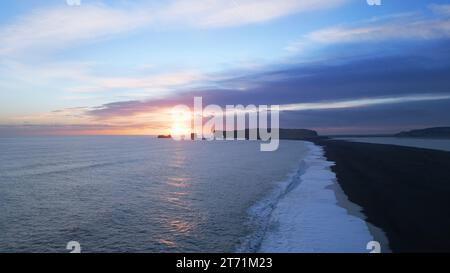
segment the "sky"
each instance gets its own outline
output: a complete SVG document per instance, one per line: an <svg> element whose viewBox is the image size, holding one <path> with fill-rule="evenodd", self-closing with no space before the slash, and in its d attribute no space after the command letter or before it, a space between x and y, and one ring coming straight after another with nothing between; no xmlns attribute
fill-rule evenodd
<svg viewBox="0 0 450 273"><path fill-rule="evenodd" d="M23 135L148 134L170 133L170 108L179 103L192 105L194 96L201 96L205 104L280 105L281 128L312 128L323 134L358 134L391 133L410 129L450 125L450 2L435 0L382 0L379 6L369 5L366 0L147 0L81 0L79 5L73 5L74 0L18 0L0 2L0 136Z"/></svg>

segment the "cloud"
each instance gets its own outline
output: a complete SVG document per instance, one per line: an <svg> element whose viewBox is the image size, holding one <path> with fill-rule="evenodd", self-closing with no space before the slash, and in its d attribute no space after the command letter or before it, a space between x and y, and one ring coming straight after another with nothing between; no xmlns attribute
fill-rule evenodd
<svg viewBox="0 0 450 273"><path fill-rule="evenodd" d="M318 102L302 103L303 102L284 104L280 104L280 111L306 111L329 110L343 109L364 108L382 105L390 105L432 101L441 101L450 100L450 94L428 94L410 94L395 96L373 97L366 97L343 100L323 100ZM165 110L166 113L171 113L167 109L179 104L191 105L195 95L171 100L134 101L119 102L107 104L87 112L88 115L93 117L97 120L109 120L118 117L128 117L148 113L157 113ZM217 102L217 104L224 105Z"/></svg>
<svg viewBox="0 0 450 273"><path fill-rule="evenodd" d="M301 52L309 46L316 45L323 45L343 43L352 43L375 42L388 41L411 40L424 40L443 39L450 38L450 21L447 17L450 13L450 5L433 5L429 8L434 12L433 16L426 16L425 14L411 13L394 14L361 22L356 26L334 26L314 31L304 35L301 39L289 44L285 49L291 52Z"/></svg>
<svg viewBox="0 0 450 273"><path fill-rule="evenodd" d="M154 76L145 77L139 78L110 78L98 79L100 86L106 89L117 88L137 88L142 89L163 87L168 86L172 86L183 85L201 79L202 77L200 73L187 71L185 72L175 73L161 74Z"/></svg>
<svg viewBox="0 0 450 273"><path fill-rule="evenodd" d="M402 130L438 126L448 126L450 122L450 116L445 115L450 104L450 95L434 94L416 94L393 97L377 97L335 101L326 101L306 104L302 103L281 106L281 126L288 128L308 128L315 129L324 134L375 133L394 133ZM36 123L20 125L0 125L0 136L29 135L73 135L106 134L153 134L166 133L170 128L170 108L165 109L169 106L158 105L158 102L147 102L132 101L112 104L104 106L103 111L108 110L109 114L99 118L94 116L100 113L88 112L83 114L86 118L76 123L57 123L53 122L47 123L36 119ZM59 115L71 115L87 109L80 108L55 111L48 114ZM86 117L93 117L87 121ZM126 113L126 107L130 112Z"/></svg>
<svg viewBox="0 0 450 273"><path fill-rule="evenodd" d="M450 103L450 60L441 58L449 53L448 42L437 46L424 47L422 52L413 51L401 56L368 57L361 59L336 62L299 64L246 74L229 75L228 79L220 79L219 88L213 89L208 88L188 91L156 100L131 100L106 104L86 112L87 115L98 122L115 120L116 118L132 120L136 117L151 113L155 114L167 112L173 105L184 104L192 107L194 96L202 96L204 104L233 105L265 104L269 105L278 104L283 112L281 116L281 125L289 127L332 128L336 132L344 132L346 128L354 133L358 129L353 127L358 124L360 132L365 131L383 132L389 126L391 131L403 126L418 127L429 125L444 125L450 121L446 113ZM237 88L242 85L250 87L243 91ZM384 113L393 113L389 117ZM388 122L395 119L395 124ZM370 123L364 124L369 119Z"/></svg>
<svg viewBox="0 0 450 273"><path fill-rule="evenodd" d="M158 83L158 77L174 84L173 91L162 97L147 98L120 98L116 102L93 107L26 116L14 120L14 124L27 123L39 124L48 123L105 124L113 126L126 126L148 124L157 124L163 129L170 120L169 110L175 105L180 104L192 105L194 96L202 96L205 104L233 105L240 104L279 104L287 112L321 113L326 110L328 117L333 117L333 112L386 107L396 108L402 105L412 105L418 102L428 104L438 101L450 105L449 95L450 77L450 59L441 57L450 54L449 42L442 41L438 46L434 44L410 51L405 50L402 55L343 60L322 62L305 63L275 66L245 73L241 71L217 76L208 76L206 85L199 85L194 88L185 86L198 77L195 73L180 73L181 77L166 75L155 75L146 80L142 78L120 78L111 82L109 77L95 77L79 69L77 74L72 74L73 69L61 70L59 76L72 76L76 78L89 79L90 86L121 90L125 86L134 85L137 90L152 83ZM51 75L53 70L58 70L58 66L43 67L42 75ZM354 118L346 120L334 119L337 124L348 126ZM364 119L365 115L359 114L358 119ZM443 117L448 115L439 108ZM409 122L408 117L402 116L405 122ZM437 118L437 122L444 119ZM241 86L247 87L244 91Z"/></svg>
<svg viewBox="0 0 450 273"><path fill-rule="evenodd" d="M318 31L311 33L306 36L307 39L314 42L325 43L359 42L372 41L379 41L397 39L431 39L446 38L450 37L450 21L446 20L422 20L422 21L395 23L387 24L376 26L357 27L353 28L334 27Z"/></svg>
<svg viewBox="0 0 450 273"><path fill-rule="evenodd" d="M276 1L270 0L208 0L201 1L195 0L187 0L183 1L175 1L166 9L160 13L162 20L167 22L175 21L197 27L206 28L224 27L237 26L246 24L264 22L284 16L302 12L336 7L345 3L347 0L280 0Z"/></svg>
<svg viewBox="0 0 450 273"><path fill-rule="evenodd" d="M19 86L27 85L34 89L38 89L38 87L47 88L53 84L57 85L59 90L69 93L71 95L64 97L73 99L80 98L80 95L86 95L89 93L95 93L96 95L117 93L121 96L130 98L137 97L141 98L145 96L149 98L162 96L171 90L183 87L187 88L203 80L208 80L207 76L195 70L185 70L175 71L168 73L149 73L145 71L139 71L136 76L116 77L105 75L99 75L94 71L99 71L98 64L86 62L70 62L40 63L40 66L11 61L0 62L0 77L3 77L0 86L7 90L11 90L15 89ZM63 87L60 83L64 83Z"/></svg>
<svg viewBox="0 0 450 273"><path fill-rule="evenodd" d="M393 97L382 97L362 98L350 100L336 101L328 101L312 103L298 103L282 105L280 107L280 111L297 111L320 110L347 109L375 106L379 105L394 104L406 103L415 102L421 102L441 100L450 100L450 94L409 94L409 95Z"/></svg>
<svg viewBox="0 0 450 273"><path fill-rule="evenodd" d="M188 86L202 80L206 79L206 76L196 71L179 71L179 72L155 74L131 77L104 77L89 75L85 76L83 80L83 86L80 86L69 89L68 91L79 93L86 93L107 91L111 91L115 89L124 90L128 90L135 89L143 92L147 96L155 95L162 96L165 91L173 90L172 88L183 86Z"/></svg>
<svg viewBox="0 0 450 273"><path fill-rule="evenodd" d="M57 135L63 136L86 135L156 135L161 130L161 126L157 124L154 126L148 124L137 125L133 124L128 126L116 125L118 126L101 124L76 124L72 125L62 124L51 125L47 124L5 125L0 125L0 137L34 136L52 136Z"/></svg>
<svg viewBox="0 0 450 273"><path fill-rule="evenodd" d="M45 9L37 9L28 14L21 16L11 23L0 28L0 54L10 54L16 52L20 52L29 49L49 49L65 47L70 47L78 43L90 40L91 41L111 35L125 32L146 24L151 23L151 18L142 13L133 13L129 11L118 10L102 5L96 5L82 4L84 5L73 7L68 6Z"/></svg>
<svg viewBox="0 0 450 273"><path fill-rule="evenodd" d="M430 10L436 14L443 16L450 16L450 4L431 4L429 7Z"/></svg>
<svg viewBox="0 0 450 273"><path fill-rule="evenodd" d="M7 60L9 61L0 61L0 75L4 77L3 81L8 82L14 80L18 82L25 83L36 86L50 82L52 80L83 80L87 78L90 70L94 65L94 63L84 62L70 62L48 63L41 63L38 65L27 64L15 61Z"/></svg>
<svg viewBox="0 0 450 273"><path fill-rule="evenodd" d="M337 109L328 110L300 111L294 111L282 112L280 116L282 126L294 128L298 127L315 129L324 134L365 134L396 133L400 131L414 129L431 127L450 126L450 116L445 114L450 104L450 100L434 100L432 101L420 101L396 104L382 104L369 107L361 107Z"/></svg>
<svg viewBox="0 0 450 273"><path fill-rule="evenodd" d="M31 115L16 116L8 119L8 124L45 124L62 125L73 124L71 125L80 124L85 124L90 122L90 118L84 114L90 109L86 107L76 107L74 108L70 108L58 110L53 111L44 113L35 113Z"/></svg>
<svg viewBox="0 0 450 273"><path fill-rule="evenodd" d="M235 0L207 0L203 1L191 0L175 0L166 2L166 4L147 4L133 5L113 8L104 4L90 4L84 3L80 6L61 6L43 9L38 9L17 18L12 23L0 27L0 54L4 55L29 50L57 49L71 47L79 43L95 41L116 35L124 35L134 30L145 27L178 28L194 27L199 28L207 28L228 27L263 22L296 13L339 6L348 1L344 0Z"/></svg>

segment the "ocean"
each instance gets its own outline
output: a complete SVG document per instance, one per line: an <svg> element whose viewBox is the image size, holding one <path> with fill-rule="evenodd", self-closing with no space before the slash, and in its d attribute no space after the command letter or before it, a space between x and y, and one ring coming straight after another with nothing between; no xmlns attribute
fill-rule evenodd
<svg viewBox="0 0 450 273"><path fill-rule="evenodd" d="M323 151L311 143L299 141L282 141L277 152L260 152L259 141L177 141L147 137L102 136L86 137L34 137L0 138L0 252L68 252L66 246L69 241L79 241L83 252L257 252L261 251L290 252L322 250L360 252L365 251L366 242L372 239L365 221L338 205L336 193L330 186L337 185L334 174L328 168L333 164L323 159ZM281 245L276 238L285 238ZM330 239L335 244L328 248Z"/></svg>

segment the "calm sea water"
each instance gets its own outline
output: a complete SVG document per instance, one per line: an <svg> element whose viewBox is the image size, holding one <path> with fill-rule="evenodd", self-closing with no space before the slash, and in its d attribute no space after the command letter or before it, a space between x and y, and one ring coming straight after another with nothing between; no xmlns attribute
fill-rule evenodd
<svg viewBox="0 0 450 273"><path fill-rule="evenodd" d="M450 151L450 139L431 139L409 138L385 137L357 137L353 138L336 138L339 139L357 142L361 142L379 144L386 144L403 146L421 148L439 150L446 151Z"/></svg>
<svg viewBox="0 0 450 273"><path fill-rule="evenodd" d="M67 243L74 240L80 242L83 252L223 252L234 251L260 229L261 218L255 222L254 208L271 207L270 202L264 205L281 181L286 180L307 152L305 143L297 141L284 141L277 152L259 152L259 142L238 141L224 142L181 142L143 137L31 137L27 138L0 138L0 252L68 252L65 248Z"/></svg>

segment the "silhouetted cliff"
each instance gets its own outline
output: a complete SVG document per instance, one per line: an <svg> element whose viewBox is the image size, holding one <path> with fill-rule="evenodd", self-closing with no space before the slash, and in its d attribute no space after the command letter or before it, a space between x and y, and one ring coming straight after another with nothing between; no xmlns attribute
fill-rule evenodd
<svg viewBox="0 0 450 273"><path fill-rule="evenodd" d="M398 137L407 137L428 138L450 138L450 127L433 127L435 128L430 128L415 130L407 131L399 133L394 136Z"/></svg>

